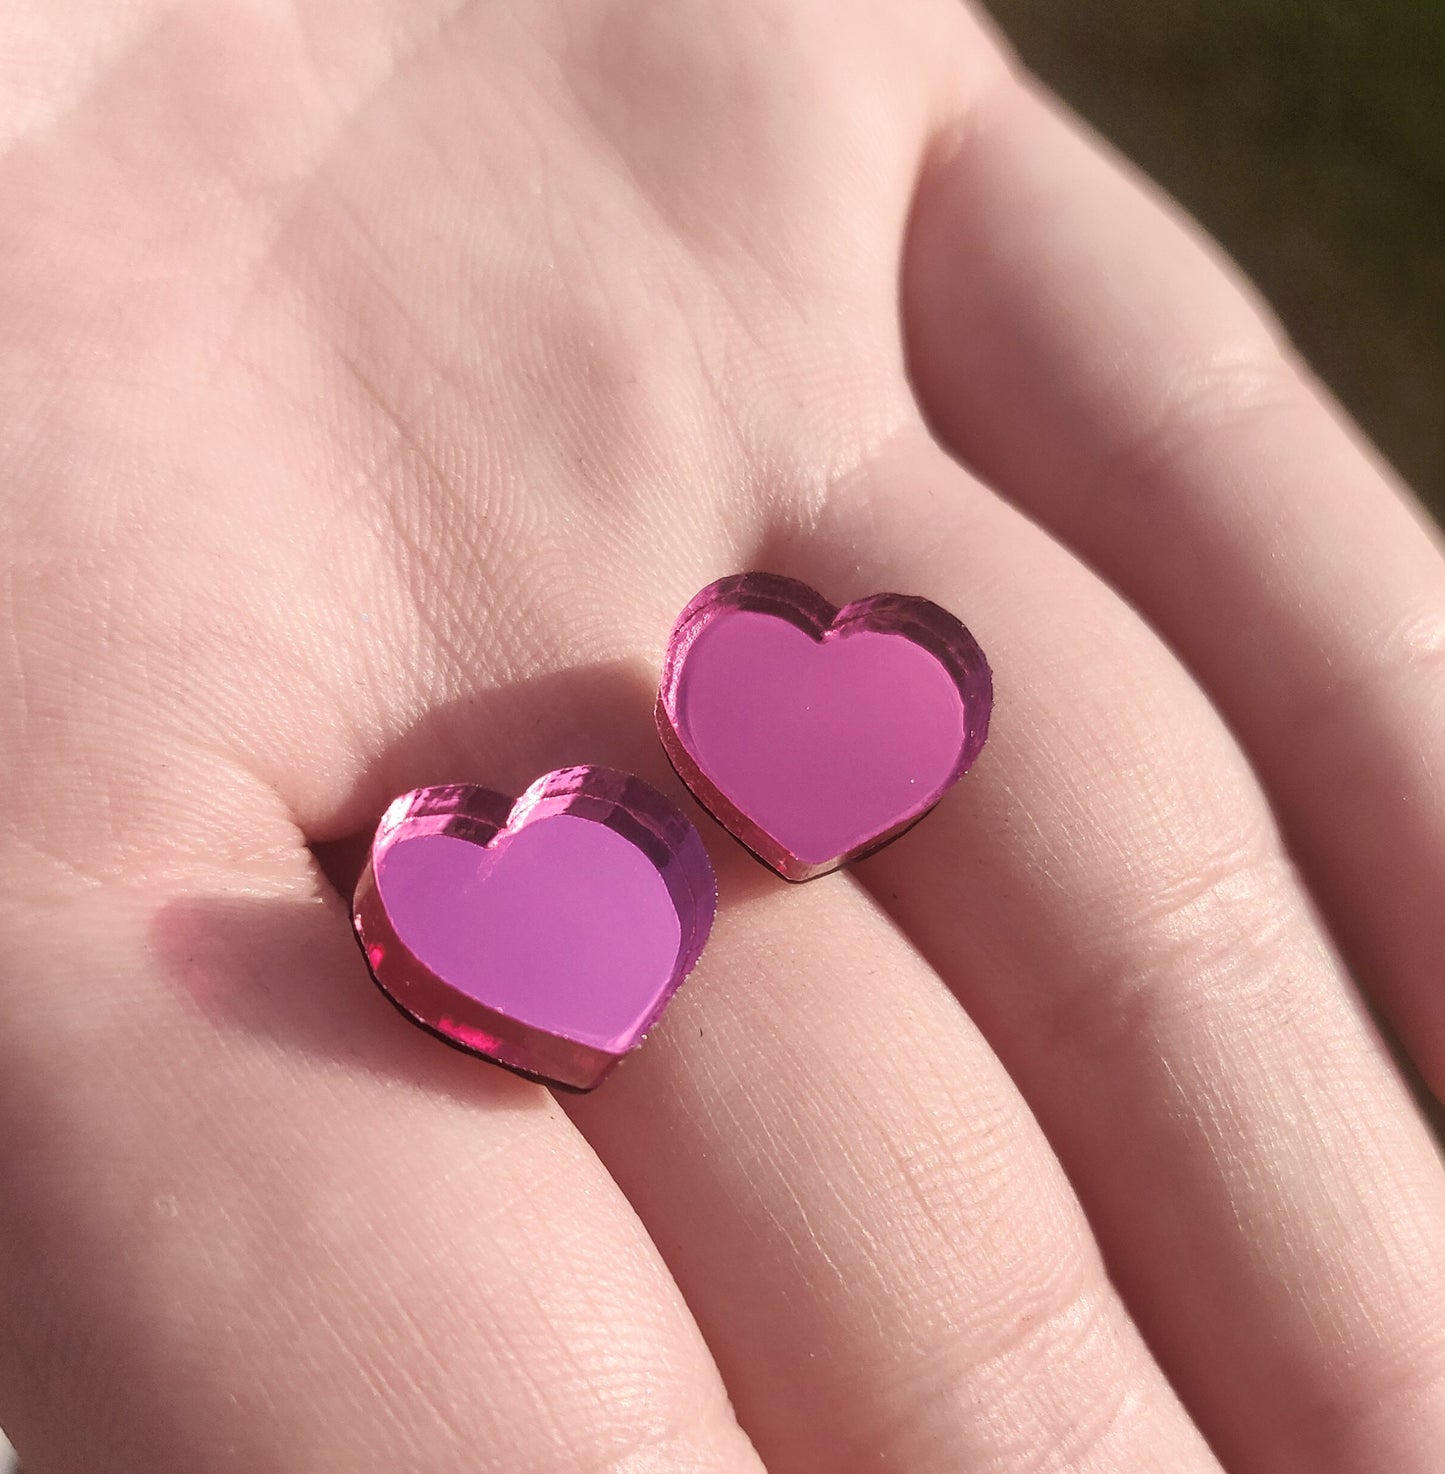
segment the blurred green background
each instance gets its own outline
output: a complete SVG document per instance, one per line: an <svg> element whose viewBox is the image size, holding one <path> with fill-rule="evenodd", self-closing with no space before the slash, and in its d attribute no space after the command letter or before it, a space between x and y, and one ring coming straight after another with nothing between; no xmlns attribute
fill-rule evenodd
<svg viewBox="0 0 1445 1474"><path fill-rule="evenodd" d="M1101 0L1077 5L1052 0L986 0L990 9L1034 71L1180 200L1223 242L1272 302L1303 352L1440 519L1445 522L1445 0Z"/></svg>

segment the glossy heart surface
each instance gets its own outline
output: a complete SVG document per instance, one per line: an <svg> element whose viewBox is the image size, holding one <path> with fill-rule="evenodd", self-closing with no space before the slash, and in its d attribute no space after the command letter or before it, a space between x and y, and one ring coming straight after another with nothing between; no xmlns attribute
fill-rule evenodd
<svg viewBox="0 0 1445 1474"><path fill-rule="evenodd" d="M699 835L683 814L660 793L631 775L600 767L578 767L546 774L517 801L471 784L417 789L395 800L380 822L352 909L355 928L376 983L408 1016L450 1042L538 1079L573 1089L590 1089L640 1041L696 961L710 929L716 905L715 879Z"/></svg>
<svg viewBox="0 0 1445 1474"><path fill-rule="evenodd" d="M992 704L992 677L974 638L954 616L926 599L892 594L874 595L838 609L805 584L776 575L755 573L726 578L701 591L683 611L669 642L656 711L659 734L675 767L705 808L758 856L789 880L809 879L881 846L917 821L970 766L985 743Z"/></svg>

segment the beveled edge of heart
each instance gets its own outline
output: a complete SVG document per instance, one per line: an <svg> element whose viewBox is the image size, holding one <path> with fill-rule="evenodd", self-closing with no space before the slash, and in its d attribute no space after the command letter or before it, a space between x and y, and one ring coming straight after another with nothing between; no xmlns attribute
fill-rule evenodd
<svg viewBox="0 0 1445 1474"><path fill-rule="evenodd" d="M392 801L379 822L352 903L352 927L371 975L383 995L414 1023L453 1046L541 1082L574 1091L592 1090L645 1036L699 958L711 929L717 902L716 879L700 835L685 814L660 792L634 775L594 764L545 773L517 799L471 784L434 785L411 790ZM663 878L683 929L671 982L626 1049L613 1053L516 1020L460 992L421 962L398 935L382 900L376 880L376 864L392 844L424 834L446 834L485 847L539 819L566 813L606 825L645 853Z"/></svg>
<svg viewBox="0 0 1445 1474"><path fill-rule="evenodd" d="M782 575L752 572L724 577L701 589L683 609L667 641L654 714L659 736L670 762L699 803L751 852L783 878L796 883L815 878L882 849L922 819L974 762L986 741L993 701L992 672L979 644L957 617L924 597L881 592L835 607L807 583ZM721 793L693 758L679 734L677 706L680 682L690 647L715 618L738 611L762 612L786 620L818 643L859 629L903 636L935 656L960 691L966 723L959 759L938 791L896 825L846 853L819 864L804 863Z"/></svg>

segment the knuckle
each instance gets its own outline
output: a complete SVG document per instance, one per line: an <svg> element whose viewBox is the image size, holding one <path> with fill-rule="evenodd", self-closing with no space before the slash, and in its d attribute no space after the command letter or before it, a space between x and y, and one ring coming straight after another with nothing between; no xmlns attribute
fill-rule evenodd
<svg viewBox="0 0 1445 1474"><path fill-rule="evenodd" d="M1335 662L1325 683L1313 684L1286 715L1286 724L1297 751L1337 750L1342 734L1349 732L1349 723L1336 720L1339 715L1355 716L1359 709L1376 704L1388 705L1403 698L1407 703L1423 701L1445 716L1445 598L1420 607L1412 607L1350 659ZM1356 754L1347 754L1347 761L1354 761Z"/></svg>
<svg viewBox="0 0 1445 1474"><path fill-rule="evenodd" d="M1099 466L1094 490L1101 496L1132 500L1157 498L1182 483L1173 470L1202 442L1229 428L1237 431L1253 421L1269 421L1302 413L1310 397L1298 370L1280 344L1261 326L1257 331L1204 356L1183 362L1158 392L1156 401L1137 427L1120 438Z"/></svg>
<svg viewBox="0 0 1445 1474"><path fill-rule="evenodd" d="M1143 883L1133 879L1101 912L1075 985L1057 998L1054 1026L1074 1050L1083 1042L1099 1051L1166 1033L1173 1024L1206 1022L1227 1009L1233 1030L1276 1031L1285 1028L1305 1006L1308 971L1284 966L1292 951L1310 939L1289 860L1271 826L1263 824L1186 848L1179 863Z"/></svg>
<svg viewBox="0 0 1445 1474"><path fill-rule="evenodd" d="M1127 1467L1147 1420L1138 1416L1143 1393L1122 1367L1126 1330L1114 1296L1100 1272L1056 1278L1053 1283L1019 1299L992 1329L982 1350L972 1336L936 1350L917 1368L913 1384L893 1390L890 1420L857 1450L860 1468L883 1447L904 1462L931 1463L928 1451L946 1447L964 1453L969 1468L981 1474L1062 1474L1066 1471ZM989 1408L988 1417L978 1417L979 1407Z"/></svg>
<svg viewBox="0 0 1445 1474"><path fill-rule="evenodd" d="M1414 610L1397 622L1380 643L1378 666L1387 682L1413 686L1418 684L1445 689L1445 599L1422 610Z"/></svg>

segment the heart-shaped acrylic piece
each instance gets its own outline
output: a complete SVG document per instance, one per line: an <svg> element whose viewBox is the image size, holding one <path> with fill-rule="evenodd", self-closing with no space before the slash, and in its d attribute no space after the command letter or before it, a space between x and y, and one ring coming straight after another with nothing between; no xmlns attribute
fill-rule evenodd
<svg viewBox="0 0 1445 1474"><path fill-rule="evenodd" d="M992 704L991 670L976 641L955 617L927 599L884 593L837 608L806 584L774 574L750 573L721 579L696 595L682 613L669 639L656 710L658 733L675 768L701 803L734 835L787 880L807 880L879 848L920 819L975 760L985 741Z"/></svg>
<svg viewBox="0 0 1445 1474"><path fill-rule="evenodd" d="M663 795L632 775L592 765L548 772L516 800L470 784L418 788L394 800L380 822L353 903L353 925L373 976L383 991L408 1017L453 1044L544 1082L578 1090L592 1089L643 1037L695 963L710 932L716 905L716 880L700 837L690 821Z"/></svg>

